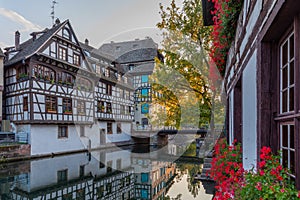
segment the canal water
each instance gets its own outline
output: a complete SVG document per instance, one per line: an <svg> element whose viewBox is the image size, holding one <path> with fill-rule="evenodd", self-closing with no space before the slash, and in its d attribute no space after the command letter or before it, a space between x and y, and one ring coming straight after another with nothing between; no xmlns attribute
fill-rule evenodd
<svg viewBox="0 0 300 200"><path fill-rule="evenodd" d="M213 191L213 185L209 182L202 182L194 180L194 176L201 172L201 163L175 160L172 155L162 155L161 152L153 150L149 147L135 146L123 148L117 147L94 151L90 153L82 153L28 161L17 163L0 164L0 200L46 200L50 199L61 200L78 199L76 200L91 199L105 199L109 200L120 199L159 199L163 200L170 199L177 199L188 200L196 199L205 200L212 199Z"/></svg>

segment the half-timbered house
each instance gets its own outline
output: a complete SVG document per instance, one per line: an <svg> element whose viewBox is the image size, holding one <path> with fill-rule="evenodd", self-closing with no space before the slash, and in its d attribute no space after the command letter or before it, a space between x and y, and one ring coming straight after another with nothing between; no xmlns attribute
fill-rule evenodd
<svg viewBox="0 0 300 200"><path fill-rule="evenodd" d="M155 64L155 58L158 57L162 58L158 52L158 45L150 38L148 37L144 39L137 39L132 41L120 42L113 42L104 44L99 48L99 52L109 55L124 68L126 72L133 80L133 85L135 90L134 95L134 116L135 124L132 128L145 129L150 125L147 116L151 110L151 106L150 106L152 98L151 93L151 85L149 82L149 77L153 72Z"/></svg>
<svg viewBox="0 0 300 200"><path fill-rule="evenodd" d="M86 136L87 129L94 123L94 81L95 76L92 69L87 62L85 55L68 20L61 23L57 20L53 27L39 32L33 32L30 39L20 44L20 34L17 30L15 34L15 46L6 48L4 67L5 94L4 101L4 111L5 119L9 120L15 124L17 128L17 132L26 132L29 136L29 142L31 145L31 154L44 154L53 152L74 151L83 149L90 145Z"/></svg>
<svg viewBox="0 0 300 200"><path fill-rule="evenodd" d="M242 12L240 14L235 40L231 47L227 61L227 68L225 76L225 85L227 93L228 105L228 121L229 139L231 143L235 138L242 143L243 153L243 163L245 168L250 168L257 165L256 164L259 159L259 150L264 146L270 146L274 152L281 151L282 157L281 161L284 166L290 169L290 177L296 181L297 188L300 189L300 136L299 131L300 125L299 121L300 91L299 67L300 61L300 2L291 0L279 0L275 1L271 0L257 1L244 0Z"/></svg>
<svg viewBox="0 0 300 200"><path fill-rule="evenodd" d="M95 72L96 78L94 92L94 100L95 120L97 121L96 126L99 131L97 131L98 135L100 131L100 144L95 144L97 146L113 142L123 142L131 140L131 126L133 121L134 113L133 109L134 103L133 98L134 90L131 79L125 72L122 66L115 62L112 56L100 52L89 44L88 40L86 38L85 43L81 43L82 48L83 48L89 63ZM99 141L98 139L92 141L92 142Z"/></svg>

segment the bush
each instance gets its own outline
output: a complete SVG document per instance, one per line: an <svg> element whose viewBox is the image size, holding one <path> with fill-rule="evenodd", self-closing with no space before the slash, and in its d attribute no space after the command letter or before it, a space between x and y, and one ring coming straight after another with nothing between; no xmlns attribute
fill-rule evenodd
<svg viewBox="0 0 300 200"><path fill-rule="evenodd" d="M239 144L228 145L224 139L220 139L217 143L215 147L214 157L212 161L212 167L209 175L216 181L216 192L214 199L220 200L231 199L245 200L282 199L300 199L300 192L297 192L294 183L290 179L287 169L284 169L280 163L280 156L276 156L271 153L271 149L268 147L262 147L260 155L260 161L256 169L245 171L242 166L242 157L241 148Z"/></svg>

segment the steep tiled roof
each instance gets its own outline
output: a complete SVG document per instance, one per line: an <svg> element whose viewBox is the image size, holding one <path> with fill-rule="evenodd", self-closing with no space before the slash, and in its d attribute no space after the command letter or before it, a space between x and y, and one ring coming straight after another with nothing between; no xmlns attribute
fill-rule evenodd
<svg viewBox="0 0 300 200"><path fill-rule="evenodd" d="M148 62L150 63L146 63L136 66L136 68L135 66L133 70L129 71L130 74L141 73L152 73L154 69L154 63L152 62Z"/></svg>
<svg viewBox="0 0 300 200"><path fill-rule="evenodd" d="M88 51L91 55L91 57L98 58L99 58L99 57L107 60L112 62L114 61L114 57L110 56L112 55L105 54L102 52L101 52L97 49L91 46L81 42L79 42L80 46L86 51Z"/></svg>
<svg viewBox="0 0 300 200"><path fill-rule="evenodd" d="M36 39L34 41L33 38L30 39L21 44L20 43L20 47L19 52L10 59L5 62L5 65L10 65L20 61L24 59L26 59L36 53L42 45L46 43L51 37L53 35L64 25L69 21L67 20L63 22L59 24L58 24L50 29L49 30L45 30L45 33Z"/></svg>
<svg viewBox="0 0 300 200"><path fill-rule="evenodd" d="M104 54L111 55L117 62L122 63L126 63L143 61L148 60L153 60L154 58L157 54L157 44L150 38L146 38L148 39L130 41L122 42L114 42L103 44L99 49L100 52Z"/></svg>

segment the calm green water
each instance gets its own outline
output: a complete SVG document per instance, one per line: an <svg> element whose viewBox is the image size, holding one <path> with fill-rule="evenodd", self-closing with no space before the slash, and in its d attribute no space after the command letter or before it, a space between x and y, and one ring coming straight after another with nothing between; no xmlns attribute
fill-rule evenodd
<svg viewBox="0 0 300 200"><path fill-rule="evenodd" d="M10 199L39 200L57 199L55 200L72 199L76 199L80 200L85 199L180 199L184 200L195 199L212 199L213 186L209 183L204 183L193 180L193 176L201 170L201 164L176 163L170 159L165 159L169 155L161 156L161 152L152 151L149 154L149 147L142 146L126 147L126 149L114 148L98 151L94 151L90 154L84 153L30 161L19 163L15 163L0 165L0 200Z"/></svg>

